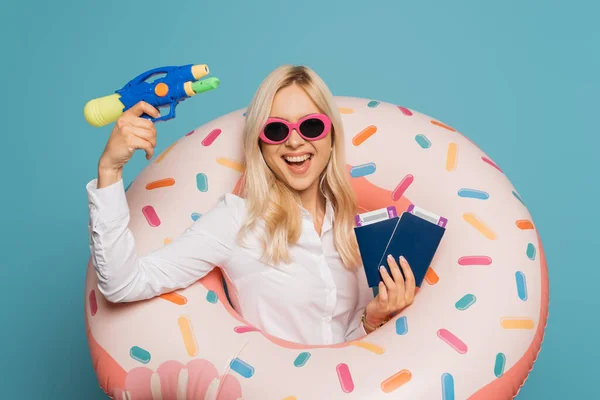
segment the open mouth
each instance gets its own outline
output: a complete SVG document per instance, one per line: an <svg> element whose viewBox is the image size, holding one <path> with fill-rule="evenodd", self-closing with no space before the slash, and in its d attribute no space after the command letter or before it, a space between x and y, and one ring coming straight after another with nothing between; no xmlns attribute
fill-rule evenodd
<svg viewBox="0 0 600 400"><path fill-rule="evenodd" d="M302 167L304 164L311 160L313 154L309 153L302 156L292 157L288 157L284 156L282 157L287 164L298 168Z"/></svg>

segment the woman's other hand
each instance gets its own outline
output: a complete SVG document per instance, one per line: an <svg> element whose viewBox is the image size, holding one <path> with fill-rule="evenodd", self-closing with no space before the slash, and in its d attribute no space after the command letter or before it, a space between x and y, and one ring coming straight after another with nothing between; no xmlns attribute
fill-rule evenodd
<svg viewBox="0 0 600 400"><path fill-rule="evenodd" d="M389 319L395 314L411 304L412 304L415 293L415 279L412 270L404 257L400 256L400 265L402 269L402 274L399 265L390 254L387 258L392 275L390 275L385 267L381 266L380 271L383 281L379 283L379 293L367 306L365 319L367 323L373 327L377 327Z"/></svg>

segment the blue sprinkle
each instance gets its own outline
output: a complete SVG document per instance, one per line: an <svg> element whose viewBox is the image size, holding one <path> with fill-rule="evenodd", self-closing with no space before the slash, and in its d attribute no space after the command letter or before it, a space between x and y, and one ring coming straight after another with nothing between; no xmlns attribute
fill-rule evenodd
<svg viewBox="0 0 600 400"><path fill-rule="evenodd" d="M207 176L203 173L198 173L196 177L197 183L197 188L202 192L206 192L208 189L208 181Z"/></svg>
<svg viewBox="0 0 600 400"><path fill-rule="evenodd" d="M396 333L399 335L405 335L408 331L407 318L405 316L398 318L396 321Z"/></svg>
<svg viewBox="0 0 600 400"><path fill-rule="evenodd" d="M207 301L214 304L217 303L218 299L218 295L214 291L210 290L211 291L208 291L206 298Z"/></svg>
<svg viewBox="0 0 600 400"><path fill-rule="evenodd" d="M526 282L525 276L523 272L519 271L515 273L517 288L518 295L521 300L526 301L528 298Z"/></svg>
<svg viewBox="0 0 600 400"><path fill-rule="evenodd" d="M499 378L503 375L505 366L506 358L506 356L502 353L498 353L496 357L495 365L494 368L494 372L495 376Z"/></svg>
<svg viewBox="0 0 600 400"><path fill-rule="evenodd" d="M201 214L199 213L192 213L191 217L193 220L194 221L198 220L201 216Z"/></svg>
<svg viewBox="0 0 600 400"><path fill-rule="evenodd" d="M420 135L416 135L415 138L416 142L424 149L431 147L431 143L429 139L424 135L422 134L418 134Z"/></svg>
<svg viewBox="0 0 600 400"><path fill-rule="evenodd" d="M529 243L527 247L526 253L528 258L533 261L536 257L536 250L535 246L531 243Z"/></svg>
<svg viewBox="0 0 600 400"><path fill-rule="evenodd" d="M519 195L514 191L512 191L512 193L515 197L516 198L524 205L525 205L523 201Z"/></svg>
<svg viewBox="0 0 600 400"><path fill-rule="evenodd" d="M480 190L464 188L460 188L458 192L459 197L467 198L471 198L483 200L487 200L490 197L488 193Z"/></svg>
<svg viewBox="0 0 600 400"><path fill-rule="evenodd" d="M376 164L372 162L355 166L350 169L350 173L352 177L356 178L361 177L372 174L376 171Z"/></svg>
<svg viewBox="0 0 600 400"><path fill-rule="evenodd" d="M130 354L131 358L144 364L146 364L150 361L151 357L150 353L148 351L137 346L133 346L130 350Z"/></svg>
<svg viewBox="0 0 600 400"><path fill-rule="evenodd" d="M242 115L245 117L246 116L246 112L245 111Z"/></svg>
<svg viewBox="0 0 600 400"><path fill-rule="evenodd" d="M441 378L442 384L442 400L454 400L455 396L454 391L454 380L452 375L448 373L444 373Z"/></svg>
<svg viewBox="0 0 600 400"><path fill-rule="evenodd" d="M381 102L373 100L368 103L368 107L373 108L377 107L380 103Z"/></svg>
<svg viewBox="0 0 600 400"><path fill-rule="evenodd" d="M472 294L467 294L464 296L456 302L455 307L459 310L463 311L467 309L471 306L476 302L476 297Z"/></svg>
<svg viewBox="0 0 600 400"><path fill-rule="evenodd" d="M294 366L297 367L301 367L305 365L308 360L311 356L311 353L307 352L301 352L297 357L294 362Z"/></svg>
<svg viewBox="0 0 600 400"><path fill-rule="evenodd" d="M249 378L253 376L254 372L254 367L251 366L244 361L238 358L236 358L231 361L230 365L231 369L239 374L243 377L245 378Z"/></svg>

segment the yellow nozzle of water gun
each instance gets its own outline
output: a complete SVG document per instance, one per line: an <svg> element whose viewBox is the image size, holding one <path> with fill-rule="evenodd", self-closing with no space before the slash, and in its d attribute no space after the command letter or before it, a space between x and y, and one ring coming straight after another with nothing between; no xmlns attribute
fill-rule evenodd
<svg viewBox="0 0 600 400"><path fill-rule="evenodd" d="M100 127L115 121L122 115L124 107L123 103L120 100L120 95L116 93L110 95L90 100L84 107L84 115L87 122L93 126Z"/></svg>
<svg viewBox="0 0 600 400"><path fill-rule="evenodd" d="M200 65L196 65L192 66L192 74L196 80L197 80L209 74L209 69L207 65L205 64L198 64Z"/></svg>

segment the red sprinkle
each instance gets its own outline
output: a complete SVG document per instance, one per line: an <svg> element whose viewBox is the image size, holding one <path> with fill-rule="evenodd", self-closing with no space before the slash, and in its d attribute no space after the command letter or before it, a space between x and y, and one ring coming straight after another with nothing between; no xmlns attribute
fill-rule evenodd
<svg viewBox="0 0 600 400"><path fill-rule="evenodd" d="M201 144L204 146L210 146L219 135L221 134L222 130L220 129L215 129L209 133L202 141Z"/></svg>
<svg viewBox="0 0 600 400"><path fill-rule="evenodd" d="M410 110L404 107L400 106L398 106L398 107L404 115L408 116L412 116L413 114Z"/></svg>
<svg viewBox="0 0 600 400"><path fill-rule="evenodd" d="M458 264L463 266L474 265L489 265L492 263L492 259L490 257L486 256L464 256L459 258L458 263Z"/></svg>
<svg viewBox="0 0 600 400"><path fill-rule="evenodd" d="M414 178L413 175L409 174L403 178L397 186L392 193L392 200L394 201L398 201L413 182Z"/></svg>
<svg viewBox="0 0 600 400"><path fill-rule="evenodd" d="M498 170L498 171L503 172L493 161L488 158L484 156L481 156L482 160L492 166Z"/></svg>
<svg viewBox="0 0 600 400"><path fill-rule="evenodd" d="M256 332L260 331L259 329L251 326L238 326L234 328L234 330L235 332L240 334L250 332Z"/></svg>
<svg viewBox="0 0 600 400"><path fill-rule="evenodd" d="M97 306L97 302L95 292L95 290L91 290L91 291L89 295L89 300L90 312L93 317L97 312L98 307Z"/></svg>
<svg viewBox="0 0 600 400"><path fill-rule="evenodd" d="M345 393L351 393L354 389L354 384L352 376L349 369L348 365L344 363L341 363L337 365L336 369L341 388Z"/></svg>

